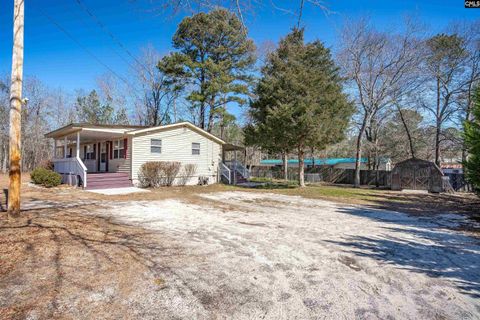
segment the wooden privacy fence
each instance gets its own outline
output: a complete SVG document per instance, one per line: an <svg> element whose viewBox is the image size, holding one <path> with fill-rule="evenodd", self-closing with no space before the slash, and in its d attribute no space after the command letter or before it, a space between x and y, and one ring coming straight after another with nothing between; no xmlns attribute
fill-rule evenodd
<svg viewBox="0 0 480 320"><path fill-rule="evenodd" d="M344 184L353 184L354 182L355 169L337 169L327 166L320 166L305 171L305 181L310 183L321 182ZM377 178L378 180L378 186L389 187L391 183L390 171L381 170L377 171L373 170L361 170L361 185L377 185ZM254 177L276 179L283 179L283 172L281 169L260 167L255 167L251 169L251 176ZM289 168L288 173L288 180L298 180L298 168Z"/></svg>

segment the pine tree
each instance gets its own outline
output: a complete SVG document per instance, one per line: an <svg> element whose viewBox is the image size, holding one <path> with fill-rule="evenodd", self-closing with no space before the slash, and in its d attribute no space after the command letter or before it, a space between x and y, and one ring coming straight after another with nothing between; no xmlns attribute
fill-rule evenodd
<svg viewBox="0 0 480 320"><path fill-rule="evenodd" d="M474 191L480 194L480 86L477 87L474 92L472 111L472 119L464 123L464 135L465 143L469 155L464 163L464 167L467 180L473 185Z"/></svg>
<svg viewBox="0 0 480 320"><path fill-rule="evenodd" d="M96 91L92 90L87 96L81 96L77 97L76 109L79 116L79 121L95 124L112 124L114 121L114 110L109 103L102 104L98 95Z"/></svg>
<svg viewBox="0 0 480 320"><path fill-rule="evenodd" d="M198 124L201 128L211 131L215 120L226 106L230 103L246 104L244 97L248 94L251 80L250 72L255 62L255 47L253 41L247 37L240 21L235 14L223 9L218 9L207 13L200 13L182 20L173 38L173 46L177 51L164 58L159 65L162 71L183 83L188 88L192 89L187 98L192 104L192 109L198 112Z"/></svg>
<svg viewBox="0 0 480 320"><path fill-rule="evenodd" d="M250 113L252 118L252 124L246 128L246 142L255 143L270 151L294 151L298 154L299 166L299 185L304 187L304 162L305 152L313 147L317 150L321 150L342 139L350 118L353 112L353 107L342 90L342 80L339 75L339 71L332 59L330 51L319 41L304 44L304 29L295 29L281 41L278 49L269 55L267 63L262 69L262 75L255 92L258 98L251 103Z"/></svg>

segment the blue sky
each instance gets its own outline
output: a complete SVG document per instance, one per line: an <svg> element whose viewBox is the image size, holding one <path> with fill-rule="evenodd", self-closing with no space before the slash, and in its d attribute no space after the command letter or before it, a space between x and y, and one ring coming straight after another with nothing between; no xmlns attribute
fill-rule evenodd
<svg viewBox="0 0 480 320"><path fill-rule="evenodd" d="M85 47L92 52L104 63L121 75L127 77L128 66L121 57L131 60L95 23L81 8L75 0L26 0L25 13L25 51L24 72L25 76L35 76L51 87L58 87L70 92L76 89L94 89L96 77L108 71L61 31L43 15L42 11L51 17ZM335 1L331 0L329 6L334 13L328 16L310 5L306 6L303 18L303 24L306 28L306 36L308 40L316 38L323 40L329 47L335 47L338 33L345 18L354 18L367 13L378 27L389 29L393 23L398 22L403 14L415 14L431 27L433 31L440 31L451 21L466 19L471 20L480 18L480 9L464 9L463 0L431 0L415 1L411 0L387 1L374 0L354 1ZM151 44L162 53L167 53L171 48L171 38L182 15L170 18L144 10L148 1L143 2L128 0L82 0L86 5L133 54L138 54L141 47ZM251 37L258 44L267 41L277 42L279 38L286 34L295 23L296 17L271 8L267 4L246 18ZM13 0L0 0L0 75L9 74L11 61ZM290 0L276 0L277 5L285 7L298 2Z"/></svg>

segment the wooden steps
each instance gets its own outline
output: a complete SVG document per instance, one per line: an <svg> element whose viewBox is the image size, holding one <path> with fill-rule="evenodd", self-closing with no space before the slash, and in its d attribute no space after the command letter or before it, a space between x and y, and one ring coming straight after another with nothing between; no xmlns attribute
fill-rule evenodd
<svg viewBox="0 0 480 320"><path fill-rule="evenodd" d="M133 185L130 179L128 173L122 173L91 173L87 174L87 190L98 189L123 188L128 187L132 187Z"/></svg>

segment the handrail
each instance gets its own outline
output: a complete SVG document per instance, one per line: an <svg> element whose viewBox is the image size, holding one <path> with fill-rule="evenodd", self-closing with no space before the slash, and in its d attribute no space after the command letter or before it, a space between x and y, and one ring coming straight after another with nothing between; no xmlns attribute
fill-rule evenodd
<svg viewBox="0 0 480 320"><path fill-rule="evenodd" d="M54 167L55 172L59 173L68 174L74 174L80 176L82 180L82 184L84 188L87 186L87 168L83 162L79 157L70 157L72 158L67 158L53 159Z"/></svg>
<svg viewBox="0 0 480 320"><path fill-rule="evenodd" d="M241 162L234 160L230 160L232 161L226 161L227 166L229 163L229 168L241 174L245 179L249 179L250 177L250 172Z"/></svg>
<svg viewBox="0 0 480 320"><path fill-rule="evenodd" d="M225 177L228 181L228 184L231 184L231 171L227 165L222 162L220 162L220 169L221 175Z"/></svg>

